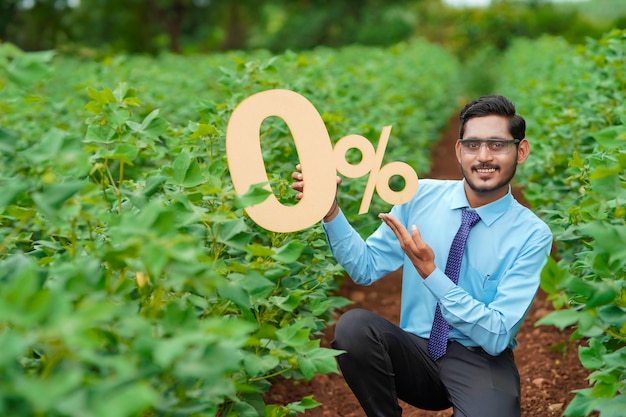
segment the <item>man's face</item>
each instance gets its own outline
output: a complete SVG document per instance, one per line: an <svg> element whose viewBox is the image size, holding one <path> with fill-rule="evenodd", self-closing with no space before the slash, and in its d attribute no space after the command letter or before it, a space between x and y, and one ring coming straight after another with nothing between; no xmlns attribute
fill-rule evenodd
<svg viewBox="0 0 626 417"><path fill-rule="evenodd" d="M469 188L466 192L471 204L487 204L507 194L509 184L515 174L517 164L525 161L528 155L529 149L528 143L524 138L518 146L506 144L506 151L502 153L490 150L483 142L477 150L470 150L457 141L456 152L463 175ZM475 139L480 140L514 140L508 130L508 120L501 116L491 115L470 119L465 125L463 140Z"/></svg>

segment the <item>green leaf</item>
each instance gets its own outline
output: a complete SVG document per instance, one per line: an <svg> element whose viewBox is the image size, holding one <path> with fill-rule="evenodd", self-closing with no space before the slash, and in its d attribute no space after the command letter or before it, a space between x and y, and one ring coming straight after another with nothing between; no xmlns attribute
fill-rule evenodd
<svg viewBox="0 0 626 417"><path fill-rule="evenodd" d="M542 325L553 325L562 330L578 322L580 313L574 310L570 309L566 309L552 312L546 316L537 321L535 325L537 326Z"/></svg>
<svg viewBox="0 0 626 417"><path fill-rule="evenodd" d="M107 88L103 89L102 91L98 91L90 87L86 90L88 91L88 96L93 100L102 105L110 103L114 103L117 101L111 89Z"/></svg>
<svg viewBox="0 0 626 417"><path fill-rule="evenodd" d="M192 138L196 139L199 138L206 137L204 136L218 135L219 133L215 127L211 125L204 123L199 123L196 125L191 127L193 131Z"/></svg>
<svg viewBox="0 0 626 417"><path fill-rule="evenodd" d="M121 143L116 145L115 149L110 152L103 152L102 156L108 159L114 160L118 160L128 165L133 165L133 161L137 158L139 152L138 148L132 145L124 143Z"/></svg>
<svg viewBox="0 0 626 417"><path fill-rule="evenodd" d="M158 117L159 113L159 109L157 109L152 111L149 115L145 117L141 124L134 122L130 121L126 121L126 125L134 132L139 134L144 135L154 140L158 139L159 135L163 134L167 130L168 124L166 120L162 118Z"/></svg>
<svg viewBox="0 0 626 417"><path fill-rule="evenodd" d="M268 296L276 286L273 282L265 278L260 272L253 270L248 270L242 278L241 285L244 290L246 290L252 299L262 299Z"/></svg>
<svg viewBox="0 0 626 417"><path fill-rule="evenodd" d="M584 367L588 369L600 369L604 365L604 361L602 357L606 352L606 348L596 339L590 339L589 343L590 345L589 347L579 346L579 358Z"/></svg>
<svg viewBox="0 0 626 417"><path fill-rule="evenodd" d="M614 396L618 390L618 381L616 376L611 374L598 371L589 376L590 381L595 382L592 392L592 396L599 398L606 399L610 398Z"/></svg>
<svg viewBox="0 0 626 417"><path fill-rule="evenodd" d="M319 348L307 354L308 358L314 363L318 373L319 372L325 374L330 373L338 373L337 363L335 358L340 355L345 353L345 351L338 350L325 348Z"/></svg>
<svg viewBox="0 0 626 417"><path fill-rule="evenodd" d="M306 247L306 245L298 241L292 240L287 244L277 249L276 254L271 257L278 262L289 263L294 262L298 259Z"/></svg>
<svg viewBox="0 0 626 417"><path fill-rule="evenodd" d="M27 401L31 403L37 408L41 410L52 410L57 402L74 391L79 390L82 382L82 373L77 369L68 369L63 372L54 372L45 379L37 378L30 376L24 378L16 379L13 389L23 395Z"/></svg>
<svg viewBox="0 0 626 417"><path fill-rule="evenodd" d="M238 417L258 417L259 415L258 411L250 404L246 402L240 401L235 404L234 409L234 415Z"/></svg>
<svg viewBox="0 0 626 417"><path fill-rule="evenodd" d="M68 133L60 129L54 128L48 131L31 147L24 152L26 159L35 164L39 164L50 161L50 155L59 155L65 139Z"/></svg>
<svg viewBox="0 0 626 417"><path fill-rule="evenodd" d="M626 309L622 307L618 306L614 304L609 304L611 305L604 306L598 309L598 318L600 319L609 325L614 326L621 328L626 322Z"/></svg>
<svg viewBox="0 0 626 417"><path fill-rule="evenodd" d="M337 309L350 305L352 301L346 298L340 297L325 297L318 299L313 299L310 304L311 312L314 316L320 316L328 312L331 312Z"/></svg>
<svg viewBox="0 0 626 417"><path fill-rule="evenodd" d="M622 125L616 126L611 126L599 131L592 134L598 143L606 148L619 148L625 146L626 142L626 126Z"/></svg>
<svg viewBox="0 0 626 417"><path fill-rule="evenodd" d="M166 176L156 175L155 176L151 176L146 179L145 185L143 190L142 195L146 197L150 197L156 193L167 180Z"/></svg>
<svg viewBox="0 0 626 417"><path fill-rule="evenodd" d="M247 231L247 226L243 218L236 218L238 219L228 220L220 223L220 227L218 237L219 241L224 243L228 241L240 233Z"/></svg>
<svg viewBox="0 0 626 417"><path fill-rule="evenodd" d="M617 177L622 171L621 167L617 166L612 168L597 168L592 170L589 176L590 181L595 181L606 178L606 177L615 176Z"/></svg>
<svg viewBox="0 0 626 417"><path fill-rule="evenodd" d="M569 404L564 412L564 416L577 417L584 417L589 415L594 409L597 402L599 402L595 398L591 396L592 388L576 390L576 394L573 400Z"/></svg>
<svg viewBox="0 0 626 417"><path fill-rule="evenodd" d="M10 63L5 69L7 75L10 80L20 86L25 87L40 81L43 81L51 76L53 68L49 63L55 55L55 51L42 51L38 52L32 52L16 55Z"/></svg>
<svg viewBox="0 0 626 417"><path fill-rule="evenodd" d="M598 248L609 254L612 260L618 260L621 262L626 262L626 225L615 224L611 224L604 222L597 221L585 224L579 228L582 233L592 237L597 248Z"/></svg>
<svg viewBox="0 0 626 417"><path fill-rule="evenodd" d="M248 374L252 377L263 375L270 371L279 365L280 361L277 357L270 355L259 356L254 354L248 353L244 358L244 365L246 370Z"/></svg>
<svg viewBox="0 0 626 417"><path fill-rule="evenodd" d="M289 312L293 312L299 306L302 301L302 297L300 292L291 291L288 296L275 296L270 298L270 301L281 309Z"/></svg>
<svg viewBox="0 0 626 417"><path fill-rule="evenodd" d="M547 294L552 294L563 288L563 283L570 278L567 270L560 267L553 257L548 257L547 263L541 273L541 287Z"/></svg>
<svg viewBox="0 0 626 417"><path fill-rule="evenodd" d="M287 407L291 410L302 413L309 409L316 408L322 404L314 400L312 396L305 396L301 401L288 404Z"/></svg>
<svg viewBox="0 0 626 417"><path fill-rule="evenodd" d="M283 343L288 346L296 347L301 346L309 342L310 329L306 328L306 322L298 322L282 328L276 331L276 335L279 341Z"/></svg>
<svg viewBox="0 0 626 417"><path fill-rule="evenodd" d="M294 402L287 404L287 406L283 407L276 405L267 405L265 408L265 417L283 417L293 415L296 413L305 413L306 410L316 408L322 404L314 400L312 396L305 396L302 400L298 402Z"/></svg>
<svg viewBox="0 0 626 417"><path fill-rule="evenodd" d="M622 347L614 352L603 355L603 359L607 366L611 368L623 369L626 364L626 347Z"/></svg>
<svg viewBox="0 0 626 417"><path fill-rule="evenodd" d="M578 326L577 331L584 336L589 337L596 337L602 334L604 329L600 327L593 310L586 310L586 309L579 312L578 319Z"/></svg>
<svg viewBox="0 0 626 417"><path fill-rule="evenodd" d="M290 415L292 413L286 407L278 406L280 405L271 404L270 405L266 405L264 412L265 412L265 417L285 417Z"/></svg>
<svg viewBox="0 0 626 417"><path fill-rule="evenodd" d="M231 278L227 282L222 285L218 286L218 292L223 299L229 300L240 306L245 309L250 309L251 307L250 295L248 293L240 284L242 279L240 274L232 274Z"/></svg>
<svg viewBox="0 0 626 417"><path fill-rule="evenodd" d="M187 172L191 164L191 160L192 160L191 156L188 151L183 151L178 155L173 164L173 177L175 181L179 184L183 183L186 177Z"/></svg>
<svg viewBox="0 0 626 417"><path fill-rule="evenodd" d="M115 135L115 130L107 125L90 124L87 129L85 139L86 142L92 142L111 143Z"/></svg>
<svg viewBox="0 0 626 417"><path fill-rule="evenodd" d="M577 295L581 295L587 298L594 294L595 288L592 283L585 280L578 276L572 276L567 280L562 283L562 289L566 289L570 292Z"/></svg>
<svg viewBox="0 0 626 417"><path fill-rule="evenodd" d="M607 284L603 283L594 283L593 286L596 292L592 293L585 304L585 309L591 309L596 307L605 305L610 304L614 301L617 294L616 291Z"/></svg>
<svg viewBox="0 0 626 417"><path fill-rule="evenodd" d="M575 151L572 156L572 159L568 162L568 166L571 167L582 169L584 166L584 160L582 159L577 151Z"/></svg>
<svg viewBox="0 0 626 417"><path fill-rule="evenodd" d="M338 373L335 357L343 353L344 352L328 349L318 347L311 350L302 355L298 355L298 361L299 367L306 380L309 380L314 377L316 373L321 373L325 374L333 372Z"/></svg>
<svg viewBox="0 0 626 417"><path fill-rule="evenodd" d="M159 277L168 261L168 254L167 249L162 242L156 241L151 241L141 246L140 255L151 276Z"/></svg>
<svg viewBox="0 0 626 417"><path fill-rule="evenodd" d="M0 332L0 344L3 348L3 355L0 355L0 369L8 369L10 365L22 359L24 352L28 350L30 341L25 338L21 332L9 329L7 329ZM2 316L1 309L0 307L0 316Z"/></svg>
<svg viewBox="0 0 626 417"><path fill-rule="evenodd" d="M621 394L609 399L604 399L597 402L595 409L599 412L601 417L624 417L624 410L626 410L626 396L623 394Z"/></svg>
<svg viewBox="0 0 626 417"><path fill-rule="evenodd" d="M137 415L141 415L143 411L147 411L147 408L154 405L159 397L158 393L146 383L138 382L140 383L121 384L105 393L99 397L99 401L96 401L93 407L93 411L96 417L126 416Z"/></svg>
<svg viewBox="0 0 626 417"><path fill-rule="evenodd" d="M30 185L26 179L16 178L12 178L7 181L2 183L1 187L2 191L0 194L0 213L4 212L7 207L15 202L19 195L21 193L29 189Z"/></svg>
<svg viewBox="0 0 626 417"><path fill-rule="evenodd" d="M247 192L242 195L239 195L235 197L233 204L235 208L244 208L252 206L260 203L264 201L272 192L263 187L268 183L259 183L251 186Z"/></svg>
<svg viewBox="0 0 626 417"><path fill-rule="evenodd" d="M12 153L16 151L16 145L20 136L16 132L9 130L2 126L0 126L0 152L4 154L8 154Z"/></svg>
<svg viewBox="0 0 626 417"><path fill-rule="evenodd" d="M252 256L259 257L270 257L274 255L276 253L274 249L268 248L259 244L255 243L254 244L248 245L245 249L248 254Z"/></svg>
<svg viewBox="0 0 626 417"><path fill-rule="evenodd" d="M121 108L117 108L108 115L108 123L117 128L122 126L131 118L131 114L128 110Z"/></svg>
<svg viewBox="0 0 626 417"><path fill-rule="evenodd" d="M204 182L204 177L196 159L192 157L190 153L186 151L182 151L173 163L173 178L177 184L181 185L188 188L196 186Z"/></svg>
<svg viewBox="0 0 626 417"><path fill-rule="evenodd" d="M41 212L48 216L55 216L67 200L68 200L85 187L86 183L82 181L71 181L65 183L55 184L51 184L44 187L42 192L33 194L33 199Z"/></svg>

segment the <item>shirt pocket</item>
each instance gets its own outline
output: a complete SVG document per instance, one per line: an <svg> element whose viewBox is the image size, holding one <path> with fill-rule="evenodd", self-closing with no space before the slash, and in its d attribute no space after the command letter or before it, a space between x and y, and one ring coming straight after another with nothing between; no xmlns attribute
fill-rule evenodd
<svg viewBox="0 0 626 417"><path fill-rule="evenodd" d="M500 280L498 275L479 270L469 266L467 270L467 281L463 286L478 300L487 304L492 301L495 296Z"/></svg>
<svg viewBox="0 0 626 417"><path fill-rule="evenodd" d="M483 279L483 289L487 292L491 292L495 294L495 292L497 289L499 282L500 281L498 275L486 274Z"/></svg>

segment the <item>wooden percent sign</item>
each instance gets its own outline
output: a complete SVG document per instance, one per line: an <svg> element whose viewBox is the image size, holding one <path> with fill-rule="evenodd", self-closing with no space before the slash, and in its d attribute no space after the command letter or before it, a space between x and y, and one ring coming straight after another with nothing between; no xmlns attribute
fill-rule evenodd
<svg viewBox="0 0 626 417"><path fill-rule="evenodd" d="M265 201L245 209L252 220L267 230L284 233L303 230L321 221L332 205L336 194L336 171L347 177L356 178L369 174L358 214L367 213L375 189L384 201L391 204L402 204L411 199L418 189L418 176L408 164L395 161L382 166L382 162L392 126L383 126L377 149L363 136L353 134L341 138L333 149L329 134L320 115L311 102L298 93L283 89L274 89L255 94L243 100L234 110L228 123L226 134L226 150L228 166L235 190L239 194L245 194L253 184L266 183L265 189L271 190L261 150L260 131L262 122L271 115L281 118L287 125L294 139L305 187L302 198L297 204L289 206L281 204L272 192ZM389 187L389 179L396 175L404 178L405 184L403 190L395 191ZM362 158L356 165L346 161L346 152L354 148L361 152Z"/></svg>

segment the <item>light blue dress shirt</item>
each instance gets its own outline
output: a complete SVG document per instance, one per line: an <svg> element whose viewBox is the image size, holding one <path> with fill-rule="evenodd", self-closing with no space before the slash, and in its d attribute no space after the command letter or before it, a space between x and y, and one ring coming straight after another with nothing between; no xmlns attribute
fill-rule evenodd
<svg viewBox="0 0 626 417"><path fill-rule="evenodd" d="M464 189L464 181L420 179L418 193L409 202L392 208L391 213L410 231L411 225L417 225L422 238L434 251L436 270L423 280L401 248L395 235L384 222L366 241L353 229L341 212L330 222L322 224L333 255L356 284L368 285L403 266L402 298L400 328L424 338L429 338L436 304L440 303L443 316L452 327L448 337L467 346L479 346L492 355L497 355L509 347L514 349L517 344L515 337L538 289L541 271L547 260L552 242L552 234L548 226L533 213L515 200L510 191L498 200L475 209L482 219L470 231L463 257L458 285L454 284L444 273L449 249L461 222L461 209L469 206Z"/></svg>

